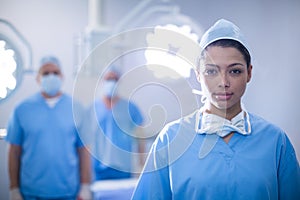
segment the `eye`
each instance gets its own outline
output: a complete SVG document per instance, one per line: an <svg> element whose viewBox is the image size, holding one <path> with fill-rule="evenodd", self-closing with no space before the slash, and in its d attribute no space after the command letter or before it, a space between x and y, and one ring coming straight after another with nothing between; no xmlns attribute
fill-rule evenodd
<svg viewBox="0 0 300 200"><path fill-rule="evenodd" d="M60 75L60 72L58 71L49 72L51 71L46 71L41 74L44 76L46 76L51 74L56 75Z"/></svg>
<svg viewBox="0 0 300 200"><path fill-rule="evenodd" d="M206 69L204 72L205 75L213 75L217 74L218 71L215 69Z"/></svg>
<svg viewBox="0 0 300 200"><path fill-rule="evenodd" d="M49 72L43 72L42 75L45 76L49 75Z"/></svg>
<svg viewBox="0 0 300 200"><path fill-rule="evenodd" d="M242 73L242 70L238 69L232 69L234 70L230 70L230 74L238 74Z"/></svg>

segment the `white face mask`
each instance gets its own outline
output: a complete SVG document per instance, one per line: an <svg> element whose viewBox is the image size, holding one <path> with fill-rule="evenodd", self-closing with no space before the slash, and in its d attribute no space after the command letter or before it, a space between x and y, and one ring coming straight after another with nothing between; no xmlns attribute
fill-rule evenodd
<svg viewBox="0 0 300 200"><path fill-rule="evenodd" d="M41 81L41 85L42 91L46 93L46 94L50 96L54 96L60 91L62 83L62 81L60 77L56 75L52 74L50 74L42 76Z"/></svg>
<svg viewBox="0 0 300 200"><path fill-rule="evenodd" d="M103 85L103 89L104 95L111 98L112 97L116 95L117 93L117 91L115 90L117 82L114 80L107 80L105 81L104 81Z"/></svg>

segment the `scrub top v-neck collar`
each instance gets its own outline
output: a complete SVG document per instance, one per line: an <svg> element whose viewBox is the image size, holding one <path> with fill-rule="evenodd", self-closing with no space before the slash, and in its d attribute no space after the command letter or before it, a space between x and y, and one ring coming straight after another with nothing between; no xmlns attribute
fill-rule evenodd
<svg viewBox="0 0 300 200"><path fill-rule="evenodd" d="M229 158L231 159L235 154L236 151L240 151L245 140L245 138L249 136L250 135L242 135L238 133L234 133L228 142L228 143L221 137L217 135L201 135L197 133L199 136L206 137L213 137L213 140L216 138L217 141L211 141L209 145L214 145L208 148L211 148L209 152L203 156L200 156L200 158L203 158L208 154L212 152L217 152L223 155L226 160ZM194 131L198 132L196 131L201 128L201 122L200 124L203 115L201 111L203 110L199 108L199 110L196 114L195 126L196 130ZM201 145L205 145L204 143L206 142L206 138L205 137ZM199 147L200 152L201 151L201 147Z"/></svg>
<svg viewBox="0 0 300 200"><path fill-rule="evenodd" d="M233 135L228 142L228 143L225 142L223 138L219 137L217 143L214 147L214 150L218 151L221 155L222 153L225 158L231 158L239 151L243 148L243 144L245 140L246 136L247 138L248 136L237 134L239 133L233 133Z"/></svg>

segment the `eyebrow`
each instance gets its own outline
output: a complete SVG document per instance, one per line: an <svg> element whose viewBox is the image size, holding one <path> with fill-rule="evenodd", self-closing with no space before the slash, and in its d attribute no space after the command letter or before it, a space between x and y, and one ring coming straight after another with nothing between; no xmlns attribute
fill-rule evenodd
<svg viewBox="0 0 300 200"><path fill-rule="evenodd" d="M245 66L241 63L233 63L229 65L227 67L231 68L229 67L241 66ZM205 66L214 67L220 68L220 66L216 64L205 64Z"/></svg>
<svg viewBox="0 0 300 200"><path fill-rule="evenodd" d="M59 71L46 71L40 73L42 74L48 74L52 73L61 74L61 71L57 70Z"/></svg>

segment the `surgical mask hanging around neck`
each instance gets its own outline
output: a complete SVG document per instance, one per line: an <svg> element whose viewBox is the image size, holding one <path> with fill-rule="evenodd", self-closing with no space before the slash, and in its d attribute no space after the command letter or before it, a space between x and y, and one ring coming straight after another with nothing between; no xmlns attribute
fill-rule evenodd
<svg viewBox="0 0 300 200"><path fill-rule="evenodd" d="M104 81L103 85L103 89L104 95L110 98L114 96L116 96L116 90L115 90L117 82L114 80L108 80Z"/></svg>
<svg viewBox="0 0 300 200"><path fill-rule="evenodd" d="M46 94L50 96L54 96L59 92L61 88L62 82L61 78L58 76L53 74L49 74L49 75L42 76L41 81L41 85L42 91L46 93Z"/></svg>

